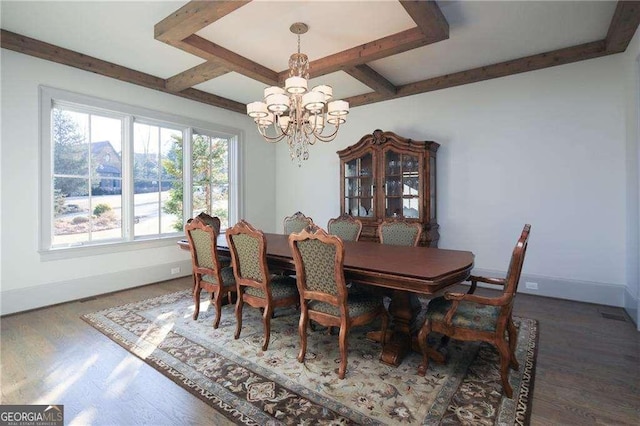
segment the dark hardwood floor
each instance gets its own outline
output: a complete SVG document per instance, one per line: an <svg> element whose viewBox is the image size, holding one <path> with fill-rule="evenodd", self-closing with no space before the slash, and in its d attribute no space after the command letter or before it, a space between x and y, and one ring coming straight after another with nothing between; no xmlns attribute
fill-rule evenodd
<svg viewBox="0 0 640 426"><path fill-rule="evenodd" d="M191 278L182 278L98 297L8 316L1 318L0 377L2 404L65 404L65 424L92 425L177 425L196 424L218 425L230 423L214 410L82 321L79 315L191 287ZM623 309L519 294L516 299L515 315L538 319L540 332L538 359L533 396L532 425L640 424L640 334Z"/></svg>

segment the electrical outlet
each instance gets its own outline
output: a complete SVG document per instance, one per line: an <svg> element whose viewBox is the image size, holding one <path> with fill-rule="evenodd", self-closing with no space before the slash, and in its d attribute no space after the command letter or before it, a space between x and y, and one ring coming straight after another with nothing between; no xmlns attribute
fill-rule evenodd
<svg viewBox="0 0 640 426"><path fill-rule="evenodd" d="M181 268L179 267L174 267L176 268L171 268L171 275L173 275L177 274L181 272Z"/></svg>
<svg viewBox="0 0 640 426"><path fill-rule="evenodd" d="M526 282L525 285L527 289L536 290L538 290L538 283L534 282Z"/></svg>

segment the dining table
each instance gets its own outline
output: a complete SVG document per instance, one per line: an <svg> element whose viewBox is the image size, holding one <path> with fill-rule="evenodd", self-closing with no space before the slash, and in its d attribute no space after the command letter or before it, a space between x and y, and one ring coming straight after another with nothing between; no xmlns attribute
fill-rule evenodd
<svg viewBox="0 0 640 426"><path fill-rule="evenodd" d="M417 349L416 335L421 325L417 323L422 307L419 296L430 298L442 292L445 288L465 281L469 276L474 265L474 254L469 251L454 250L417 246L397 246L364 241L344 241L344 269L345 279L349 282L382 289L381 293L390 296L389 310L394 330L382 345L381 361L387 364L397 366L412 348ZM268 264L270 268L295 273L295 266L287 235L271 233L265 233ZM229 250L225 234L219 234L217 241L217 248L220 256L229 257ZM444 362L444 356L434 348L428 347L429 355L435 362ZM380 332L370 332L367 337L380 341ZM181 248L189 250L188 240L182 240L178 243Z"/></svg>

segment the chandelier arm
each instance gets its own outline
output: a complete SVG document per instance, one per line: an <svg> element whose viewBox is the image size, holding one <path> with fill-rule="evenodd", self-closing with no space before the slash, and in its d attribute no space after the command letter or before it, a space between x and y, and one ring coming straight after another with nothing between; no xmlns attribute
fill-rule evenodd
<svg viewBox="0 0 640 426"><path fill-rule="evenodd" d="M317 139L322 142L326 142L325 143L333 141L337 135L339 128L339 124L335 126L335 130L330 134L326 135L322 135L322 132L318 133L314 131L313 133L316 139Z"/></svg>
<svg viewBox="0 0 640 426"><path fill-rule="evenodd" d="M285 137L288 136L284 133L279 135L277 135L274 137L268 136L266 132L262 127L258 126L258 131L261 136L268 142L272 143L276 143L280 141Z"/></svg>

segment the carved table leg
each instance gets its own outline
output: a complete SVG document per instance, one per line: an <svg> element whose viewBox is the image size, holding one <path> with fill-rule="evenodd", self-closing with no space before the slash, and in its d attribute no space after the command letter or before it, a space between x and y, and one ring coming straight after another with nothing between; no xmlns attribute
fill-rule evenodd
<svg viewBox="0 0 640 426"><path fill-rule="evenodd" d="M411 336L418 326L415 322L421 308L420 302L415 294L396 290L392 294L392 300L389 309L394 325L393 335L389 341L384 344L381 357L381 362L391 365L397 366L411 349Z"/></svg>
<svg viewBox="0 0 640 426"><path fill-rule="evenodd" d="M417 339L417 334L421 325L417 323L417 318L421 310L421 304L418 298L414 293L398 290L394 290L391 303L389 307L389 312L392 318L394 326L393 333L389 332L387 342L384 343L380 360L384 363L389 365L398 366L409 351L413 350L417 352L421 352ZM429 358L440 363L444 363L444 356L434 348L428 346ZM367 337L373 340L380 342L381 338L381 332L368 333Z"/></svg>

